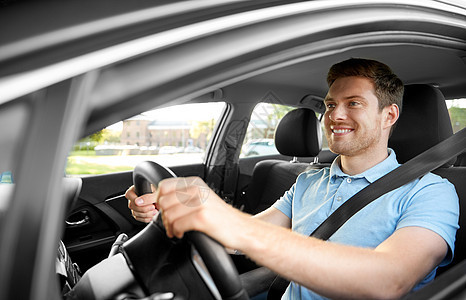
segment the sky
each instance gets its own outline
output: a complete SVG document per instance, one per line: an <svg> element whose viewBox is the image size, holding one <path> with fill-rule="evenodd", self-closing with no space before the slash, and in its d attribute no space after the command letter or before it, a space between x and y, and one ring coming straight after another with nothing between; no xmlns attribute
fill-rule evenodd
<svg viewBox="0 0 466 300"><path fill-rule="evenodd" d="M458 99L446 101L448 109L449 108L453 106L462 108L466 108L466 98L461 98L463 99Z"/></svg>

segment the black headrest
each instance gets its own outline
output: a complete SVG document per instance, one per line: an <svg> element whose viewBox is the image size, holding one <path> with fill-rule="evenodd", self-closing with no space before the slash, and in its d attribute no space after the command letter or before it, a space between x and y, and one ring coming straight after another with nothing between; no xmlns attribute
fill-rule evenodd
<svg viewBox="0 0 466 300"><path fill-rule="evenodd" d="M418 84L405 86L402 111L395 129L389 141L389 147L394 149L399 162L403 163L414 157L445 139L451 136L453 132L449 115L443 94L436 88L428 85ZM453 158L450 165L454 163Z"/></svg>
<svg viewBox="0 0 466 300"><path fill-rule="evenodd" d="M298 108L287 113L278 124L275 133L275 144L278 151L282 154L287 156L306 157L314 157L318 155L321 150L322 140L322 135L319 121L316 116L313 110L305 108Z"/></svg>

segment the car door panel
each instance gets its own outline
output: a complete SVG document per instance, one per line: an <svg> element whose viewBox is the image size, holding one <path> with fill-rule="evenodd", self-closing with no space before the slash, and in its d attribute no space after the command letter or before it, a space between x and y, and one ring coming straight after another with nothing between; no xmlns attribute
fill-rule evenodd
<svg viewBox="0 0 466 300"><path fill-rule="evenodd" d="M128 208L128 201L124 196L125 192L132 184L132 171L82 177L82 188L79 197L67 215L66 224L63 240L72 258L80 267L83 272L108 256L112 244L120 233L124 233L131 237L145 227L145 223L137 221L132 217L131 212ZM178 166L171 168L177 176L195 176L204 177L204 164L191 164L193 165Z"/></svg>

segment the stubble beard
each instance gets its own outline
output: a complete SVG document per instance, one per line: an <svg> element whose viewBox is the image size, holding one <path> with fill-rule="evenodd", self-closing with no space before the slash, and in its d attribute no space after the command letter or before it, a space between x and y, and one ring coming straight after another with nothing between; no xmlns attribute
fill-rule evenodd
<svg viewBox="0 0 466 300"><path fill-rule="evenodd" d="M371 128L364 132L360 132L355 130L352 135L354 135L352 138L343 140L335 141L332 139L333 135L330 129L325 129L325 133L330 151L337 154L346 156L350 157L351 156L361 155L368 152L376 146L381 137L380 130L377 128Z"/></svg>

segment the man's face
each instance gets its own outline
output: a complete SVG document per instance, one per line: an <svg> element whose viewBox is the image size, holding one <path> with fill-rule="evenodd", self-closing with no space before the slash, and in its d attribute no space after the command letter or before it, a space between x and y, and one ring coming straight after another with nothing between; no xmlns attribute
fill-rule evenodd
<svg viewBox="0 0 466 300"><path fill-rule="evenodd" d="M374 86L371 80L363 77L352 76L337 79L331 86L325 99L326 111L324 117L325 133L328 141L329 147L332 152L347 156L354 156L363 154L381 147L386 147L381 138L382 132L382 114L379 110L378 104L378 100L375 94Z"/></svg>

